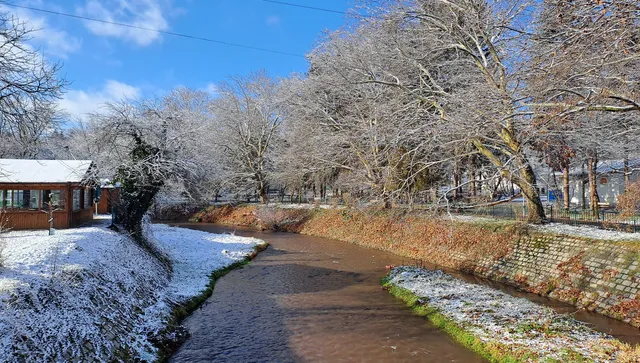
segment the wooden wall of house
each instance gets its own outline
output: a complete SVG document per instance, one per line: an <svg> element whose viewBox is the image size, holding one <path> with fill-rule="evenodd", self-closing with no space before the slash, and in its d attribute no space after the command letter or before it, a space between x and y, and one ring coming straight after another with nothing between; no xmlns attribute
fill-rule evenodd
<svg viewBox="0 0 640 363"><path fill-rule="evenodd" d="M90 187L68 184L0 184L0 190L4 189L9 190L62 190L62 199L65 203L64 210L54 211L54 228L61 229L75 227L92 220L94 211L93 196L93 190L90 190L88 204L84 209L73 211L73 189L81 189L80 198L81 205L84 206L84 190ZM12 209L1 210L3 220L6 220L6 227L16 230L49 229L48 215L46 211L40 210ZM46 206L42 205L39 207L46 210Z"/></svg>
<svg viewBox="0 0 640 363"><path fill-rule="evenodd" d="M71 226L69 227L75 227L93 220L93 216L94 212L92 207L90 207L85 209L77 211L74 211L72 217L71 222Z"/></svg>
<svg viewBox="0 0 640 363"><path fill-rule="evenodd" d="M101 196L100 194L100 199L97 206L97 214L111 214L111 210L110 207L113 207L117 203L119 196L119 189L102 189Z"/></svg>
<svg viewBox="0 0 640 363"><path fill-rule="evenodd" d="M48 214L42 211L7 211L2 214L3 219L7 221L6 227L10 229L21 230L48 229L49 227ZM54 214L54 228L61 229L69 228L68 220L66 211L56 211Z"/></svg>

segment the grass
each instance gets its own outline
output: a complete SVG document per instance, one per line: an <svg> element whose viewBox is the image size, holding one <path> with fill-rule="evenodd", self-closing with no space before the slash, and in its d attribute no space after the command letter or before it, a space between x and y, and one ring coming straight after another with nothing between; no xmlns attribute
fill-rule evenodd
<svg viewBox="0 0 640 363"><path fill-rule="evenodd" d="M490 362L499 363L511 363L526 362L535 357L534 353L522 350L517 350L506 345L494 342L484 342L480 339L451 319L440 313L438 309L431 307L423 302L420 298L408 290L394 285L383 279L382 284L392 295L404 301L413 311L416 314L424 317L432 324L449 335L452 339L480 356Z"/></svg>
<svg viewBox="0 0 640 363"><path fill-rule="evenodd" d="M182 321L190 315L208 299L213 293L218 280L233 270L241 268L248 264L257 254L267 248L269 244L264 244L255 246L254 252L248 257L229 266L216 270L211 273L207 287L198 295L173 308L172 317L167 326L160 335L164 337L170 336L179 337L175 340L166 340L161 339L156 341L155 344L158 349L158 357L157 362L162 363L168 362L172 354L176 352L188 337L188 333L180 325Z"/></svg>

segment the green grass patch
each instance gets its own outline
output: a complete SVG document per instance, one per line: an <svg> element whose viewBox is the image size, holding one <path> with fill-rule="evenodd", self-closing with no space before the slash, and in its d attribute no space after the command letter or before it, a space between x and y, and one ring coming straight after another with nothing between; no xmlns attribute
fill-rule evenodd
<svg viewBox="0 0 640 363"><path fill-rule="evenodd" d="M257 253L266 249L268 244L254 246L254 253L243 260L234 263L224 268L212 272L209 278L209 282L205 289L198 295L191 298L185 302L173 308L172 316L167 326L159 335L160 339L154 340L154 344L158 349L158 357L157 362L162 363L168 362L172 354L175 353L188 337L188 333L180 326L181 322L190 315L208 299L213 294L215 286L218 280L233 270L241 268L248 264ZM174 337L171 339L162 339L162 337L170 337Z"/></svg>
<svg viewBox="0 0 640 363"><path fill-rule="evenodd" d="M442 314L439 310L426 304L417 296L410 291L399 287L390 283L387 279L383 279L382 284L394 296L402 300L412 309L414 313L420 316L426 317L428 321L441 330L447 333L452 339L490 362L501 363L511 363L526 362L536 357L535 353L521 349L519 350L509 346L495 342L484 342L451 319Z"/></svg>

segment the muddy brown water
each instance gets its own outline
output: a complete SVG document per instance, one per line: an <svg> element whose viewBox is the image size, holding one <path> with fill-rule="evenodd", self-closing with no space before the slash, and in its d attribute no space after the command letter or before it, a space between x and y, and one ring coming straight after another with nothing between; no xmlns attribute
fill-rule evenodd
<svg viewBox="0 0 640 363"><path fill-rule="evenodd" d="M285 233L262 232L241 228L230 228L207 224L179 224L179 226L217 233L234 232L239 235L260 238L270 243L270 247L261 253L247 266L231 272L217 282L213 295L183 323L192 335L172 357L170 362L483 362L481 358L453 341L423 318L415 315L400 301L381 289L380 280L385 274L387 265L398 265L412 262L392 254L328 239ZM563 313L574 313L576 318L587 322L595 328L632 343L640 343L639 330L621 322L596 314L576 311L575 307L470 276L454 273L459 277L472 282L488 285L551 307Z"/></svg>

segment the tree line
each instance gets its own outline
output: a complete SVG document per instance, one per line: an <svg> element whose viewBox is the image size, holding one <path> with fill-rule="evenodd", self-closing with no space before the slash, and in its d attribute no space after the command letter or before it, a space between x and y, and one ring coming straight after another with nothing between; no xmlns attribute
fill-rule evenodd
<svg viewBox="0 0 640 363"><path fill-rule="evenodd" d="M211 201L221 194L239 199L255 196L267 203L271 191L300 195L308 190L321 197L341 194L363 200L377 200L385 206L428 200L437 204L465 198L470 203L490 202L499 198L500 189L510 185L526 199L529 222L542 222L546 216L540 196L540 165L562 174L565 207L569 207L569 169L584 166L589 176L590 208L598 211L596 171L598 160L625 159L624 175L630 175L634 166L625 162L638 156L640 113L640 4L634 0L548 0L531 2L520 0L370 0L359 3L355 16L339 30L326 33L308 55L308 72L275 79L262 72L233 77L218 85L217 95L181 87L158 99L130 100L107 104L72 129L60 131L50 106L65 81L44 77L52 83L42 99L25 96L28 87L14 87L23 96L0 97L3 113L18 104L29 118L0 120L0 134L9 135L16 145L2 144L1 155L91 158L97 162L103 175L115 175L123 184L123 199L135 213L127 213L133 229L158 193ZM24 73L33 75L56 74L56 66L42 65ZM0 80L1 86L13 80L3 72ZM30 129L39 120L48 120L46 127L37 126ZM15 53L3 52L1 60ZM17 99L30 100L23 106Z"/></svg>

